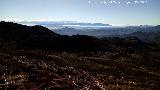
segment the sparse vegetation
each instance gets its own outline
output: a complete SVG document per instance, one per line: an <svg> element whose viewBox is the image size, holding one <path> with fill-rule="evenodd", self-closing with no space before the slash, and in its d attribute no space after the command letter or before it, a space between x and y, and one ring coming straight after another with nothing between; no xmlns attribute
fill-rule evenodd
<svg viewBox="0 0 160 90"><path fill-rule="evenodd" d="M149 90L153 89L154 90L159 89L160 85L160 56L152 53L160 52L154 50L159 47L144 42L135 37L129 37L124 39L118 38L109 38L97 39L93 37L77 35L73 36L63 36L56 34L52 37L52 34L50 34L52 38L48 36L44 38L50 38L49 41L61 41L56 45L61 47L55 47L54 43L47 42L48 44L44 46L46 43L43 42L43 36L42 39L38 39L44 45L35 45L39 47L34 47L34 42L27 41L30 45L26 44L26 39L21 38L13 39L7 39L1 36L0 39L0 89L13 90L50 90L54 89L75 90L80 90L78 89L86 90L90 89L97 90L132 90ZM13 24L14 27L19 28L21 25ZM36 28L40 31L43 27L36 26ZM5 34L4 37L9 37L9 35ZM46 34L48 31L42 32ZM79 46L71 47L75 45ZM30 27L24 26L26 28ZM23 41L20 43L18 42ZM21 48L18 47L21 46Z"/></svg>

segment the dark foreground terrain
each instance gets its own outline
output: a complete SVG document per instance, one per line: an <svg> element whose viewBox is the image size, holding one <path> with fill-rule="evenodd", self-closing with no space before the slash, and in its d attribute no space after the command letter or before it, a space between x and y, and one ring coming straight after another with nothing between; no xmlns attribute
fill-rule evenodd
<svg viewBox="0 0 160 90"><path fill-rule="evenodd" d="M95 90L157 90L160 88L160 43L146 43L142 41L135 37L117 38L106 38L98 39L93 37L87 36L76 35L72 36L63 36L50 31L46 28L41 26L33 26L31 27L9 22L0 22L0 89L5 90L53 90L51 89L58 90L86 90L90 89Z"/></svg>

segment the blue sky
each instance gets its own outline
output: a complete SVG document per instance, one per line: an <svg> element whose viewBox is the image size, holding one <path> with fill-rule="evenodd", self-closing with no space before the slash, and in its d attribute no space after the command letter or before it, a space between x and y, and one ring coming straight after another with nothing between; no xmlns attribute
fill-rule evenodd
<svg viewBox="0 0 160 90"><path fill-rule="evenodd" d="M41 20L45 21L49 20L50 21L70 21L89 22L98 22L112 24L144 24L155 25L160 24L160 0L91 0L90 4L88 0L0 0L0 20L27 20L31 21L36 20L42 21ZM110 1L121 2L120 4L114 3L109 3ZM135 1L145 1L145 3L135 3ZM128 2L132 2L128 5L126 3ZM108 4L103 3L104 1Z"/></svg>

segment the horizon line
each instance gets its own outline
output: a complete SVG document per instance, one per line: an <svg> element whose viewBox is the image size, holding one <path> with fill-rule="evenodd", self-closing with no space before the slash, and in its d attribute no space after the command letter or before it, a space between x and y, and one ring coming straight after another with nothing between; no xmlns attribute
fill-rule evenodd
<svg viewBox="0 0 160 90"><path fill-rule="evenodd" d="M17 20L18 19L15 20L7 19L4 19L0 20L0 21L13 22L19 23L24 22L66 22L79 23L89 23L93 24L97 23L106 24L113 26L142 26L140 25L145 26L155 26L160 25L160 24L114 24L116 23L112 24L114 23L109 24L111 23L97 22L86 22L82 21L84 22L80 21L71 21L67 20L69 21L65 20L19 20L21 19Z"/></svg>

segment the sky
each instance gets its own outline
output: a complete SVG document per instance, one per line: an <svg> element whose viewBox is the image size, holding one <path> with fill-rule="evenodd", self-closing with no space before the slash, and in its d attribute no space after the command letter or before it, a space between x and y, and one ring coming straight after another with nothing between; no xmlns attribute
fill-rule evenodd
<svg viewBox="0 0 160 90"><path fill-rule="evenodd" d="M84 22L99 23L103 23L115 25L134 24L156 25L160 24L160 0L0 0L0 21L4 20L27 21L73 21Z"/></svg>

